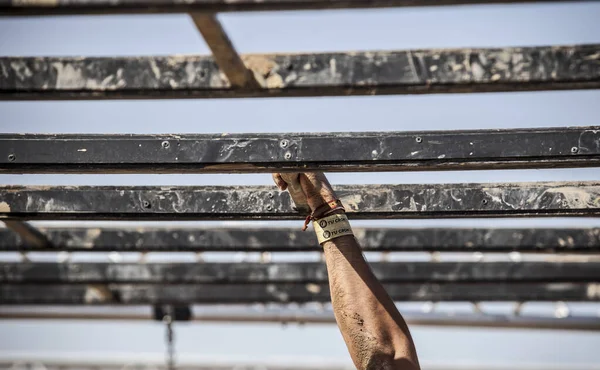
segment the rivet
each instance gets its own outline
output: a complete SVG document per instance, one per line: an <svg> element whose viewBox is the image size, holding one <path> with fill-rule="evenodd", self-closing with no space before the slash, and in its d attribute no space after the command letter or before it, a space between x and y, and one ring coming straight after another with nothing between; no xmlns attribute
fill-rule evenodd
<svg viewBox="0 0 600 370"><path fill-rule="evenodd" d="M143 207L147 209L151 208L151 205L149 201L144 200L142 203Z"/></svg>
<svg viewBox="0 0 600 370"><path fill-rule="evenodd" d="M170 143L167 141L163 141L161 145L162 145L163 148L168 149L170 147Z"/></svg>
<svg viewBox="0 0 600 370"><path fill-rule="evenodd" d="M488 202L488 200L487 199L483 199L482 202L483 204L487 204Z"/></svg>
<svg viewBox="0 0 600 370"><path fill-rule="evenodd" d="M416 137L415 139L417 143L420 143L424 140L420 137Z"/></svg>
<svg viewBox="0 0 600 370"><path fill-rule="evenodd" d="M292 155L290 152L286 152L284 157L288 160L291 159Z"/></svg>
<svg viewBox="0 0 600 370"><path fill-rule="evenodd" d="M273 210L272 209L272 206L270 205L269 205L265 208L269 211Z"/></svg>
<svg viewBox="0 0 600 370"><path fill-rule="evenodd" d="M578 147L572 147L571 149L571 153L577 153L579 151Z"/></svg>
<svg viewBox="0 0 600 370"><path fill-rule="evenodd" d="M8 156L8 160L12 162L16 160L16 158L15 154L9 154Z"/></svg>
<svg viewBox="0 0 600 370"><path fill-rule="evenodd" d="M274 196L272 192L269 192L268 195L268 197L272 199Z"/></svg>
<svg viewBox="0 0 600 370"><path fill-rule="evenodd" d="M286 148L288 147L289 143L290 142L286 139L284 139L280 141L280 147L285 149Z"/></svg>

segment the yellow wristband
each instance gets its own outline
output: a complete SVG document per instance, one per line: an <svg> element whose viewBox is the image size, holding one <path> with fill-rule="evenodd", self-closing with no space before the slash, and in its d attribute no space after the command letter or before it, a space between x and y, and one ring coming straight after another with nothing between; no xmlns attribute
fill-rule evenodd
<svg viewBox="0 0 600 370"><path fill-rule="evenodd" d="M313 221L313 225L318 239L319 245L323 243L341 236L348 235L354 235L347 217L345 214L335 214Z"/></svg>

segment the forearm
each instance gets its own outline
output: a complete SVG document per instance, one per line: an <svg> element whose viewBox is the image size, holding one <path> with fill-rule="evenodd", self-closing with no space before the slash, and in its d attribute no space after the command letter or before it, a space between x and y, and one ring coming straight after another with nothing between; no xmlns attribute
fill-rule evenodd
<svg viewBox="0 0 600 370"><path fill-rule="evenodd" d="M407 326L390 297L374 275L363 257L361 249L353 235L346 217L338 215L345 212L332 188L324 174L319 172L297 174L289 173L274 174L273 178L280 190L288 189L296 205L306 205L312 212L307 222L312 219L319 242L323 246L329 277L330 289L335 316L354 363L359 370L420 370L414 345Z"/></svg>
<svg viewBox="0 0 600 370"><path fill-rule="evenodd" d="M358 243L353 236L343 236L323 243L324 253L329 275L329 281L334 312L337 322L353 360L358 369L401 370L418 370L419 366L415 348L407 326L392 300L383 287L373 274L363 255Z"/></svg>

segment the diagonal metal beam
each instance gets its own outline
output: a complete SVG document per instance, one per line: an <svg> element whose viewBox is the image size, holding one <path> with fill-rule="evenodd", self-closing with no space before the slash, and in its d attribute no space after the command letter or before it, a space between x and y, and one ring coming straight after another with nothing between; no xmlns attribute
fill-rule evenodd
<svg viewBox="0 0 600 370"><path fill-rule="evenodd" d="M303 10L354 8L402 7L423 6L436 6L474 4L518 3L553 2L570 2L576 0L422 0L418 1L412 0L263 0L189 0L185 1L169 0L97 0L93 1L79 0L59 0L55 1L33 0L0 0L0 15L18 16L23 15L50 15L99 14L159 13L212 12L245 11Z"/></svg>
<svg viewBox="0 0 600 370"><path fill-rule="evenodd" d="M512 168L543 168L600 166L600 126L529 129L414 132L289 133L222 135L218 134L156 135L80 135L0 134L0 172L9 173L131 173L265 173L289 171L325 171L329 172L465 170Z"/></svg>
<svg viewBox="0 0 600 370"><path fill-rule="evenodd" d="M600 44L569 46L548 46L513 48L420 50L264 55L250 55L242 56L247 66L264 78L267 88L259 89L232 89L213 58L205 56L96 57L0 57L0 100L79 99L206 98L369 95L400 94L463 93L584 89L600 89Z"/></svg>
<svg viewBox="0 0 600 370"><path fill-rule="evenodd" d="M261 84L257 79L253 71L247 68L240 56L239 56L227 34L218 19L216 14L206 13L190 13L191 16L197 28L200 32L212 52L214 59L219 67L227 77L232 87L236 88L257 89L262 88Z"/></svg>
<svg viewBox="0 0 600 370"><path fill-rule="evenodd" d="M147 227L143 228L123 226L106 228L90 227L62 227L38 228L53 244L52 250L84 251L88 252L99 251L141 252L146 251L252 251L256 252L271 251L313 251L318 243L314 233L303 232L298 228L216 228L212 227L172 228ZM547 253L600 253L600 228L549 228L527 229L501 228L496 229L440 228L417 228L413 229L393 228L354 228L354 233L364 251L434 251L457 252L509 252L513 251ZM37 247L26 243L9 230L0 229L0 250L8 251L25 250L49 250L45 247Z"/></svg>
<svg viewBox="0 0 600 370"><path fill-rule="evenodd" d="M126 305L155 304L233 304L256 303L281 303L330 302L329 288L327 284L287 284L195 285L109 285L110 294L99 294L96 287L84 285L62 285L0 284L0 305L27 305L31 304L44 305L95 305L121 304ZM600 301L600 283L535 283L513 284L405 284L384 284L385 289L395 301L560 301Z"/></svg>
<svg viewBox="0 0 600 370"><path fill-rule="evenodd" d="M5 284L209 284L279 284L283 283L300 284L317 284L328 283L327 270L324 263L311 262L289 263L138 263L103 263L97 262L71 263L23 262L21 263L0 263L0 283ZM488 283L565 282L591 282L600 281L600 263L595 262L411 262L377 262L369 264L374 273L382 283L448 283L461 282Z"/></svg>
<svg viewBox="0 0 600 370"><path fill-rule="evenodd" d="M0 190L0 216L15 218L38 219L120 219L173 220L177 219L218 220L302 219L303 215L294 210L289 193L279 191L273 186L206 186L184 187L76 186L2 186ZM600 216L600 182L538 182L532 183L478 184L343 185L334 187L351 218L359 219L406 218L430 218L566 216Z"/></svg>
<svg viewBox="0 0 600 370"><path fill-rule="evenodd" d="M52 242L44 234L27 222L15 220L9 220L5 219L1 221L10 229L19 235L22 244L28 247L39 248L46 250L52 246Z"/></svg>

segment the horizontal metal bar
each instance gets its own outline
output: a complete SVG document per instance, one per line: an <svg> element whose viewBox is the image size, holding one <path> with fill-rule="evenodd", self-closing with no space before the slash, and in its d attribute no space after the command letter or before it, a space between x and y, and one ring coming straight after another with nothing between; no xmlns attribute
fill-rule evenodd
<svg viewBox="0 0 600 370"><path fill-rule="evenodd" d="M269 173L275 171L388 171L497 169L502 168L539 168L600 166L600 126L587 127L499 130L417 132L376 132L293 134L285 133L263 134L163 135L76 135L0 134L0 172L11 173L130 173Z"/></svg>
<svg viewBox="0 0 600 370"><path fill-rule="evenodd" d="M106 288L92 285L47 285L3 284L0 287L0 304L9 305L48 304L71 305L94 304L124 304L128 305L151 304L218 304L314 302L330 302L329 286L325 284L265 284L217 285L110 285ZM386 290L393 300L398 301L600 301L600 283L535 283L513 284L478 284L474 283L450 284L383 284Z"/></svg>
<svg viewBox="0 0 600 370"><path fill-rule="evenodd" d="M207 251L314 251L318 242L313 232L303 232L298 228L141 228L124 227L100 228L95 227L85 228L40 227L39 230L51 241L52 247L40 247L29 244L15 233L7 229L0 229L0 250L45 251L67 250L72 251L194 251L198 252ZM540 252L595 253L600 252L600 228L582 228L568 229L556 228L518 229L500 228L496 229L438 228L418 228L414 229L392 228L353 228L354 233L364 251L390 251L507 252L513 251L528 252Z"/></svg>
<svg viewBox="0 0 600 370"><path fill-rule="evenodd" d="M305 54L249 55L241 56L247 67L266 80L266 89L232 88L211 56L90 57L0 57L0 100L54 99L197 98L304 96L325 96L488 92L581 89L600 89L600 44L572 46L551 46L493 49L458 49Z"/></svg>
<svg viewBox="0 0 600 370"><path fill-rule="evenodd" d="M537 316L523 316L480 314L450 314L403 312L403 317L410 326L460 327L534 329L592 331L600 331L600 318L579 316L560 318ZM45 307L17 306L2 306L0 310L0 320L73 320L148 321L154 319L150 313L124 311L122 306L109 310L97 311L98 307L88 306L74 308L70 306L49 310ZM300 310L283 310L279 312L268 311L264 312L247 311L230 313L224 312L218 308L193 312L192 321L200 322L247 323L287 323L310 324L336 324L333 312ZM97 309L91 311L83 308Z"/></svg>
<svg viewBox="0 0 600 370"><path fill-rule="evenodd" d="M21 262L23 263L0 263L0 283L51 284L201 284L262 284L285 283L301 284L312 283L328 283L326 264L315 262L285 263L97 263L90 262L77 263ZM600 281L600 263L595 262L411 262L370 263L374 273L382 283L439 283L462 282L494 283L514 282L518 283L531 282L591 282Z"/></svg>
<svg viewBox="0 0 600 370"><path fill-rule="evenodd" d="M163 359L157 356L142 352L134 354L130 353L119 355L111 352L110 355L104 354L86 358L66 359L67 355L35 356L4 355L0 361L0 368L16 370L21 369L42 368L48 370L122 370L126 368L133 368L137 370L169 370ZM278 360L273 361L256 359L248 360L210 360L190 360L183 356L177 360L177 370L221 370L244 369L279 370L349 370L347 362L343 360L307 360L299 355L297 356L286 356L284 361ZM422 362L423 369L431 370L567 370L598 370L595 365L579 365L567 364L554 366L549 364L549 359L535 364L521 363L499 366L495 364L485 364L481 361L465 365L447 364Z"/></svg>
<svg viewBox="0 0 600 370"><path fill-rule="evenodd" d="M202 220L235 219L302 219L303 215L294 210L288 193L279 191L273 186L148 187L117 186L113 187L35 186L2 186L0 190L0 217L35 219L194 219ZM337 193L348 211L349 217L359 219L373 218L479 217L554 216L600 216L600 182L540 182L538 183L398 185L348 185L335 187Z"/></svg>
<svg viewBox="0 0 600 370"><path fill-rule="evenodd" d="M220 0L189 0L184 2L173 0L119 0L115 1L105 0L86 1L82 0L59 0L52 2L37 0L0 0L0 16L42 15L113 14L146 13L218 12L243 11L309 10L326 9L359 8L402 7L423 6L435 6L479 4L525 3L548 2L571 2L576 0L423 0L419 1L409 0L347 0L339 1L317 0L238 0L234 1Z"/></svg>

